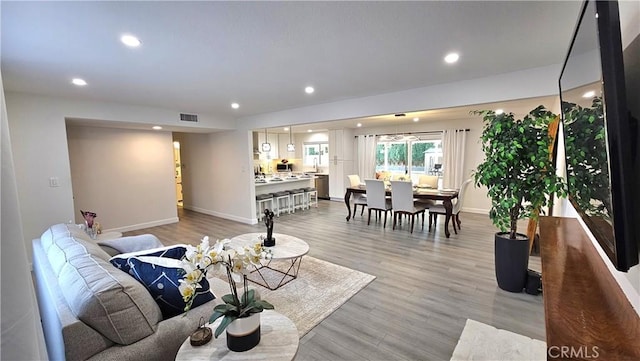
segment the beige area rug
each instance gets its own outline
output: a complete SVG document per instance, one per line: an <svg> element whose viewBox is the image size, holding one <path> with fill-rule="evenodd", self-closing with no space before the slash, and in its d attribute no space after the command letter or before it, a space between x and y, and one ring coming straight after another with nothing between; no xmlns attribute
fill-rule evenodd
<svg viewBox="0 0 640 361"><path fill-rule="evenodd" d="M255 287L260 293L261 297L274 305L276 311L285 315L293 321L297 328L301 338L314 327L376 278L374 276L308 256L304 256L298 274L298 278L275 290L271 290L250 282L251 287ZM215 278L210 281L213 292L219 297L230 292L228 283ZM283 268L288 262L284 262L274 265L279 269ZM278 275L267 271L267 275ZM273 284L267 276L268 284Z"/></svg>
<svg viewBox="0 0 640 361"><path fill-rule="evenodd" d="M489 361L497 361L502 360L509 361L524 360L528 361L539 360L547 360L546 355L546 343L542 341L530 338L519 334L504 330L498 329L494 327L471 319L467 319L465 326L450 361L470 360Z"/></svg>

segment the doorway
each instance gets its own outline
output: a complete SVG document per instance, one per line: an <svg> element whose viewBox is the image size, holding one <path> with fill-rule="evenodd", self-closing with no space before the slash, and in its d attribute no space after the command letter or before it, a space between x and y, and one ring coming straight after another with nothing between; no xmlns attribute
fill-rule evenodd
<svg viewBox="0 0 640 361"><path fill-rule="evenodd" d="M179 207L183 206L182 178L182 168L180 150L180 142L175 141L173 142L174 154L175 173L176 193L176 200Z"/></svg>

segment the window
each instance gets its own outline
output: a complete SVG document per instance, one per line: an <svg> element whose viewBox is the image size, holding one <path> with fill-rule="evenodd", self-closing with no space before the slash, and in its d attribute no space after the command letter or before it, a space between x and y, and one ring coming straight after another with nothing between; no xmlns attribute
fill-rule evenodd
<svg viewBox="0 0 640 361"><path fill-rule="evenodd" d="M329 147L328 143L324 142L314 143L309 142L305 142L303 146L303 166L329 166Z"/></svg>
<svg viewBox="0 0 640 361"><path fill-rule="evenodd" d="M417 183L418 179L421 174L429 174L442 176L442 157L443 159L441 139L439 135L431 135L422 139L415 137L409 140L397 140L393 141L379 140L377 144L376 155L376 171L388 171L394 174L407 174L411 176L413 182Z"/></svg>

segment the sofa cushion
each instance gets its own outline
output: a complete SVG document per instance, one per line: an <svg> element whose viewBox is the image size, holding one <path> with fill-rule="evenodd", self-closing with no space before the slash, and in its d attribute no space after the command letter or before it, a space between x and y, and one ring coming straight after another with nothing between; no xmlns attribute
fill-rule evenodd
<svg viewBox="0 0 640 361"><path fill-rule="evenodd" d="M184 313L186 304L179 290L179 280L183 278L185 273L179 260L165 257L150 257L143 256L139 257L132 257L127 260L130 267L129 272L132 276L144 285L152 296L160 308L165 319ZM194 299L191 308L196 307L216 298L211 291L207 280L204 277L200 282Z"/></svg>
<svg viewBox="0 0 640 361"><path fill-rule="evenodd" d="M90 254L76 256L68 259L61 268L57 281L70 308L78 318L115 343L126 345L131 344L154 333L162 317L160 309L144 286L127 274L117 269L107 261Z"/></svg>

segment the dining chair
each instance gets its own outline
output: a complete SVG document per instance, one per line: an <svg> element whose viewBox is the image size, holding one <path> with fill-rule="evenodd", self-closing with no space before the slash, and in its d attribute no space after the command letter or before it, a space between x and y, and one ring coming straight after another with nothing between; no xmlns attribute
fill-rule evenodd
<svg viewBox="0 0 640 361"><path fill-rule="evenodd" d="M393 173L390 180L399 181L411 181L411 177L409 175L401 173Z"/></svg>
<svg viewBox="0 0 640 361"><path fill-rule="evenodd" d="M459 193L457 199L455 199L452 208L452 222L454 231L457 235L456 224L458 229L460 229L461 223L459 215L464 199L467 187L472 182L473 178L469 178L463 182L459 190ZM446 215L446 210L443 205L437 204L429 208L429 230L431 229L432 221L434 224L437 219L437 215L440 214Z"/></svg>
<svg viewBox="0 0 640 361"><path fill-rule="evenodd" d="M424 225L425 207L421 205L417 205L414 203L413 192L413 186L411 182L401 181L391 181L392 204L393 210L393 228L394 230L399 217L405 214L411 216L411 233L413 233L415 217L418 215L422 214L422 227L424 230Z"/></svg>
<svg viewBox="0 0 640 361"><path fill-rule="evenodd" d="M367 201L366 194L354 193L352 196L354 207L354 217L357 210L357 206L360 205L361 207L361 217L364 211L364 207L367 205ZM350 183L350 187L359 187L362 183L359 175L347 175Z"/></svg>
<svg viewBox="0 0 640 361"><path fill-rule="evenodd" d="M418 181L418 187L425 187L433 189L438 189L438 183L439 177L434 175L420 175ZM417 202L422 206L426 208L430 208L437 203L436 201L428 199L418 199Z"/></svg>
<svg viewBox="0 0 640 361"><path fill-rule="evenodd" d="M370 179L365 179L367 200L368 214L368 220L367 224L370 224L371 215L371 211L373 210L377 211L378 215L384 210L384 228L386 228L387 212L391 211L392 207L391 200L387 199L385 195L386 192L385 189L384 181L380 180Z"/></svg>
<svg viewBox="0 0 640 361"><path fill-rule="evenodd" d="M419 175L418 185L424 186L428 186L430 188L437 189L438 187L438 183L439 177L435 175Z"/></svg>
<svg viewBox="0 0 640 361"><path fill-rule="evenodd" d="M385 181L391 180L390 179L392 175L391 172L387 171L379 171L377 172L376 173L376 179L377 179Z"/></svg>

